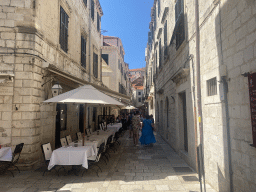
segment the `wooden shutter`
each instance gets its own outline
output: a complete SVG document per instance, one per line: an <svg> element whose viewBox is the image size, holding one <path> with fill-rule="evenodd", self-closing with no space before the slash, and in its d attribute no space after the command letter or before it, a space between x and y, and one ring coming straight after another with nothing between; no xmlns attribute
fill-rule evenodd
<svg viewBox="0 0 256 192"><path fill-rule="evenodd" d="M86 67L86 41L82 36L81 38L81 64L85 69Z"/></svg>
<svg viewBox="0 0 256 192"><path fill-rule="evenodd" d="M59 37L60 44L62 49L66 52L68 51L68 21L69 17L68 16L62 7L60 9L60 39Z"/></svg>

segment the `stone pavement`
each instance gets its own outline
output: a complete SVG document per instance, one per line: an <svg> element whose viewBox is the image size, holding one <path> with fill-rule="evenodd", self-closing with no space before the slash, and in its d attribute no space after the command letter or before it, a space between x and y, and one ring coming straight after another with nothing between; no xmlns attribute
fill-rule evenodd
<svg viewBox="0 0 256 192"><path fill-rule="evenodd" d="M38 191L43 192L57 191L68 192L123 192L130 191L143 192L162 191L193 192L200 191L200 186L198 181L192 181L197 179L197 174L192 170L188 166L171 148L171 147L157 135L157 142L153 147L133 146L132 139L128 138L128 132L121 139L121 145L116 153L111 153L111 158L107 165L101 160L99 164L102 170L98 178L95 173L89 169L83 176L79 175L80 176L71 175L65 176L65 173L60 171L60 176L57 176L56 171L48 172L42 177L43 169L39 169L35 171L22 171L21 173L15 172L15 177L13 178L9 172L0 176L0 192L34 192ZM207 192L217 192L207 185L206 184Z"/></svg>

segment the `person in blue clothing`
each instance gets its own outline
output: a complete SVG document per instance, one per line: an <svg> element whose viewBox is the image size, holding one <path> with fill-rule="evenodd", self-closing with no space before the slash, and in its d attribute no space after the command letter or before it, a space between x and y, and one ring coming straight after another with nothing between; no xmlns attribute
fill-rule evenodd
<svg viewBox="0 0 256 192"><path fill-rule="evenodd" d="M142 145L147 145L151 146L156 142L155 137L153 133L154 125L151 120L149 114L148 116L147 114L146 119L143 120L142 127L142 134L139 140L140 141Z"/></svg>

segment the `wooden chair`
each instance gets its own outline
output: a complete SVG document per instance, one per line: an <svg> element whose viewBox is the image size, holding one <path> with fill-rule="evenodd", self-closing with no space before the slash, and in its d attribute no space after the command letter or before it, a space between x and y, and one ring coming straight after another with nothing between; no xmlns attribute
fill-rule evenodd
<svg viewBox="0 0 256 192"><path fill-rule="evenodd" d="M72 143L72 139L70 135L66 136L66 137L68 145L70 145Z"/></svg>
<svg viewBox="0 0 256 192"><path fill-rule="evenodd" d="M83 139L82 136L81 132L77 132L77 136L78 140L82 140Z"/></svg>
<svg viewBox="0 0 256 192"><path fill-rule="evenodd" d="M60 140L62 148L63 147L64 147L68 145L67 142L66 138L61 138Z"/></svg>

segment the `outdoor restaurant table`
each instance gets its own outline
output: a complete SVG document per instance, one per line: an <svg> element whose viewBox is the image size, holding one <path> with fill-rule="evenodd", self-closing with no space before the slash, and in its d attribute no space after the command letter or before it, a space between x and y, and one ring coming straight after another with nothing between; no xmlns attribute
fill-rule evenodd
<svg viewBox="0 0 256 192"><path fill-rule="evenodd" d="M12 152L11 147L2 147L0 150L0 161L12 161Z"/></svg>
<svg viewBox="0 0 256 192"><path fill-rule="evenodd" d="M95 160L97 155L98 150L97 147L99 147L102 142L98 141L100 140L90 139L92 140L85 140L84 142L84 146L91 146L93 148L94 152L95 155L91 155L93 156L86 158L90 160ZM77 141L77 143L73 142L68 146L76 147L75 146L76 143L79 147L82 146L82 140L81 140Z"/></svg>
<svg viewBox="0 0 256 192"><path fill-rule="evenodd" d="M119 129L122 127L122 123L116 123L112 125L110 124L111 125L107 125L107 129L109 130L113 130L112 129L116 132L120 130Z"/></svg>
<svg viewBox="0 0 256 192"><path fill-rule="evenodd" d="M53 152L51 156L48 168L49 171L52 168L56 165L81 165L85 168L88 168L88 157L96 155L94 152L93 147L91 146L80 146L76 147L69 146L65 147L62 147L55 150Z"/></svg>
<svg viewBox="0 0 256 192"><path fill-rule="evenodd" d="M89 138L91 139L89 140L93 139L103 141L100 143L104 142L107 143L107 141L108 137L115 134L115 131L114 130L110 130L102 131L104 130L99 130L99 135L97 135L97 132L93 132L90 136Z"/></svg>

